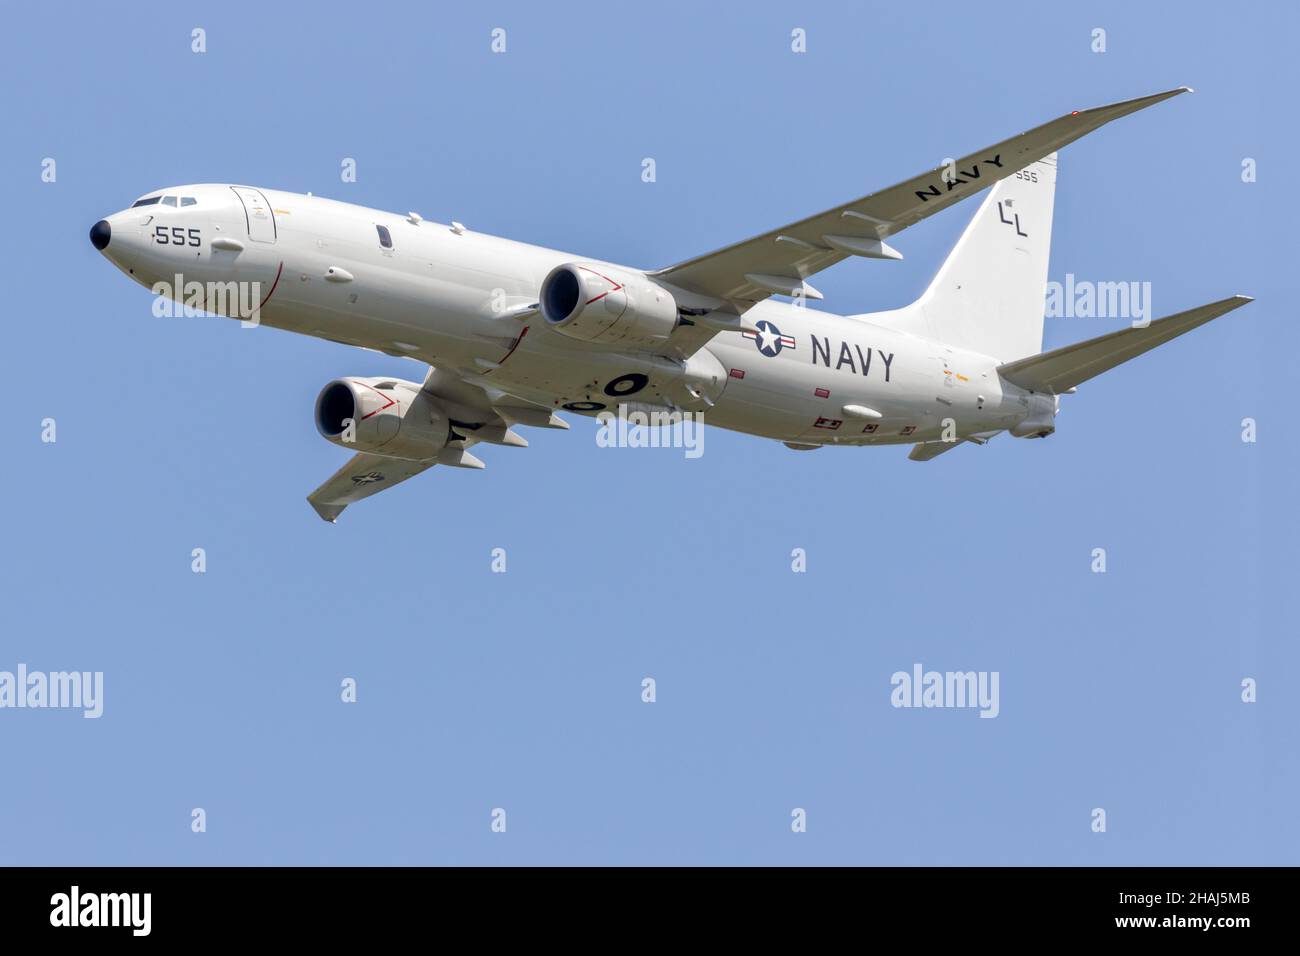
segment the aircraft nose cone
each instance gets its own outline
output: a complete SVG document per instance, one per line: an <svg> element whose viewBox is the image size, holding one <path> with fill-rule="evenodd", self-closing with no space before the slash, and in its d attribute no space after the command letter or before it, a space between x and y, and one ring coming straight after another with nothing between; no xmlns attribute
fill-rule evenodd
<svg viewBox="0 0 1300 956"><path fill-rule="evenodd" d="M101 251L105 249L109 244L111 236L111 228L109 223L105 220L100 220L91 227L89 234L90 240L96 249Z"/></svg>

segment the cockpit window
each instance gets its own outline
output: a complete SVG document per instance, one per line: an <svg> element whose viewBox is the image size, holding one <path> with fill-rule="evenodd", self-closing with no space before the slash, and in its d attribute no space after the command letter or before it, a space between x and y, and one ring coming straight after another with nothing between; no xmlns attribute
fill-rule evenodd
<svg viewBox="0 0 1300 956"><path fill-rule="evenodd" d="M163 205L174 207L178 206L178 198L175 196L164 196L162 202Z"/></svg>
<svg viewBox="0 0 1300 956"><path fill-rule="evenodd" d="M159 203L161 197L156 196L141 199L132 204L132 208L151 205Z"/></svg>
<svg viewBox="0 0 1300 956"><path fill-rule="evenodd" d="M194 197L182 197L180 202L182 207L195 205L197 201Z"/></svg>
<svg viewBox="0 0 1300 956"><path fill-rule="evenodd" d="M390 232L386 226L380 225L376 226L381 246L387 249L392 249L393 246Z"/></svg>

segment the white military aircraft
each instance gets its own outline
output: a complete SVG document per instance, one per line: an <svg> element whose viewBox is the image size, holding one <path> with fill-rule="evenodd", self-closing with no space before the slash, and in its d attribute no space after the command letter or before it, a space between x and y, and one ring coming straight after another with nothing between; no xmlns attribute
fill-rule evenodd
<svg viewBox="0 0 1300 956"><path fill-rule="evenodd" d="M349 505L438 464L482 468L468 448L479 442L525 447L514 425L567 428L556 409L592 415L624 405L638 411L706 412L706 423L777 440L801 451L830 445L913 445L910 458L926 461L962 443L982 444L1004 430L1019 438L1053 434L1060 396L1076 385L1252 300L1236 296L1042 354L1041 347L1058 149L1111 121L1187 91L1187 87L1066 115L886 189L671 267L645 271L425 221L316 197L239 185L193 185L157 190L91 227L92 244L136 281L186 304L271 326L422 361L432 366L422 384L385 377L343 377L326 384L315 404L316 425L323 436L356 454L307 499L330 522ZM821 296L807 280L847 257L901 259L886 239L988 186L992 189L930 286L916 302L893 311L843 316L805 306Z"/></svg>

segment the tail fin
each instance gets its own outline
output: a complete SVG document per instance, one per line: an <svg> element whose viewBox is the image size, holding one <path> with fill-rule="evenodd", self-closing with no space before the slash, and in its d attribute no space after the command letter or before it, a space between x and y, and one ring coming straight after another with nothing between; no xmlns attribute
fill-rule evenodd
<svg viewBox="0 0 1300 956"><path fill-rule="evenodd" d="M987 354L1004 362L1041 352L1056 176L1055 152L994 185L925 293L913 304L891 315L888 325L960 348Z"/></svg>
<svg viewBox="0 0 1300 956"><path fill-rule="evenodd" d="M1144 327L1129 328L1001 365L997 370L1003 378L1027 390L1049 394L1064 392L1112 368L1252 301L1252 297L1238 295L1157 320Z"/></svg>

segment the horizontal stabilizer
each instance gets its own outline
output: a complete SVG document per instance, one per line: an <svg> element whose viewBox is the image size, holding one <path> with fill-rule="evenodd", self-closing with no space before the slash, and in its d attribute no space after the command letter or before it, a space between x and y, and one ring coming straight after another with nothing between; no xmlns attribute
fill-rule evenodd
<svg viewBox="0 0 1300 956"><path fill-rule="evenodd" d="M1002 365L997 370L1003 379L1025 389L1043 393L1060 394L1075 386L1252 301L1252 297L1239 295L1153 321L1145 327L1126 329Z"/></svg>

